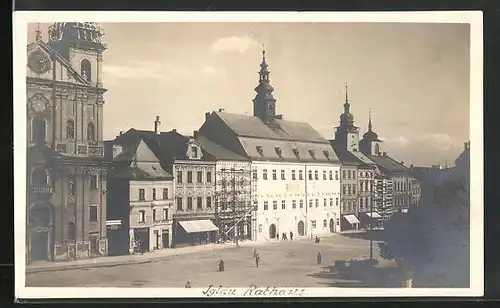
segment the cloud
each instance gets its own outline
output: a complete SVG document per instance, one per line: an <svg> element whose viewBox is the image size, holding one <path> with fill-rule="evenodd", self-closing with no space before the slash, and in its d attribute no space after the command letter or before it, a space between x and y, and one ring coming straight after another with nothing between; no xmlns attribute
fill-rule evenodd
<svg viewBox="0 0 500 308"><path fill-rule="evenodd" d="M401 136L383 138L385 143L392 147L407 147L413 149L416 151L439 151L443 152L452 150L458 145L448 134L440 133L431 133L422 135L412 138Z"/></svg>
<svg viewBox="0 0 500 308"><path fill-rule="evenodd" d="M253 47L258 47L259 45L256 40L249 36L237 37L239 36L230 36L232 37L227 37L219 39L213 43L210 49L212 53L217 54L224 52L234 52L234 51L242 53Z"/></svg>
<svg viewBox="0 0 500 308"><path fill-rule="evenodd" d="M223 68L219 68L211 66L204 66L200 71L201 76L204 77L212 79L213 78L225 78L227 74L227 71Z"/></svg>

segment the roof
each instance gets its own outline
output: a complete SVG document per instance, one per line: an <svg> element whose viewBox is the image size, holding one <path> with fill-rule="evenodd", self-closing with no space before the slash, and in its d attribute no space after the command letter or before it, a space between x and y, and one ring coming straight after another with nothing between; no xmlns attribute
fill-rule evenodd
<svg viewBox="0 0 500 308"><path fill-rule="evenodd" d="M238 136L243 137L293 141L314 142L325 143L329 142L307 123L282 120L283 119L277 119L272 122L276 125L266 125L260 118L252 116L228 113L224 112L215 112L216 116L218 117L235 132Z"/></svg>
<svg viewBox="0 0 500 308"><path fill-rule="evenodd" d="M231 151L214 142L211 141L205 137L201 135L197 135L195 139L197 144L199 144L205 152L211 156L216 160L222 160L243 161L248 159L245 157Z"/></svg>
<svg viewBox="0 0 500 308"><path fill-rule="evenodd" d="M399 162L395 160L389 156L385 155L378 156L374 155L368 157L377 164L377 166L383 170L381 171L392 174L407 174L409 173L409 169L405 166Z"/></svg>
<svg viewBox="0 0 500 308"><path fill-rule="evenodd" d="M350 151L339 144L334 140L329 140L335 152L343 164L355 165L360 167L365 166L371 166L375 167L376 163L367 156L361 152L357 151Z"/></svg>

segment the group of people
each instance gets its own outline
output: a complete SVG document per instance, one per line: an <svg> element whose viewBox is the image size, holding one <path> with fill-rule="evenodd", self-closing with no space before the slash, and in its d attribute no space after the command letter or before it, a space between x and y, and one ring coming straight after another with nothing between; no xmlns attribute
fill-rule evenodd
<svg viewBox="0 0 500 308"><path fill-rule="evenodd" d="M281 239L284 240L288 240L287 235L286 231L285 233L284 231L281 236ZM293 240L293 237L294 235L292 231L290 231L289 234L290 240ZM279 241L280 236L279 234L280 233L276 234L276 237Z"/></svg>

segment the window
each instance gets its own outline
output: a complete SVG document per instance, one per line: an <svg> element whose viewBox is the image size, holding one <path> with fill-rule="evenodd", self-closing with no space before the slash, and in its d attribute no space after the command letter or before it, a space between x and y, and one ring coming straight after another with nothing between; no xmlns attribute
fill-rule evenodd
<svg viewBox="0 0 500 308"><path fill-rule="evenodd" d="M145 189L141 189L143 188L139 189L139 199L140 201L144 201L145 199Z"/></svg>
<svg viewBox="0 0 500 308"><path fill-rule="evenodd" d="M336 201L336 206L340 205L339 204L339 199L337 196Z"/></svg>
<svg viewBox="0 0 500 308"><path fill-rule="evenodd" d="M309 153L312 159L315 160L316 159L316 155L314 150L309 150Z"/></svg>
<svg viewBox="0 0 500 308"><path fill-rule="evenodd" d="M142 210L140 211L139 212L139 223L144 223L145 221L145 212L146 211Z"/></svg>
<svg viewBox="0 0 500 308"><path fill-rule="evenodd" d="M183 201L182 197L176 197L177 210L180 211L184 210L183 209Z"/></svg>
<svg viewBox="0 0 500 308"><path fill-rule="evenodd" d="M183 175L182 171L177 171L177 183L183 183Z"/></svg>
<svg viewBox="0 0 500 308"><path fill-rule="evenodd" d="M352 189L353 194L356 194L356 186L357 185L353 184Z"/></svg>
<svg viewBox="0 0 500 308"><path fill-rule="evenodd" d="M355 181L356 177L356 172L354 171L352 171L352 179L354 179Z"/></svg>
<svg viewBox="0 0 500 308"><path fill-rule="evenodd" d="M351 177L351 170L348 170L347 173L347 179L349 179L350 181Z"/></svg>
<svg viewBox="0 0 500 308"><path fill-rule="evenodd" d="M344 183L342 186L342 194L345 195L346 193L346 186Z"/></svg>
<svg viewBox="0 0 500 308"><path fill-rule="evenodd" d="M256 146L257 154L258 152L259 156L263 157L264 155L262 146Z"/></svg>
<svg viewBox="0 0 500 308"><path fill-rule="evenodd" d="M327 219L323 220L323 227L327 227L327 220L325 220Z"/></svg>
<svg viewBox="0 0 500 308"><path fill-rule="evenodd" d="M277 180L277 171L276 170L272 170L272 176L273 180Z"/></svg>
<svg viewBox="0 0 500 308"><path fill-rule="evenodd" d="M192 210L193 208L193 198L191 197L187 197L187 210Z"/></svg>
<svg viewBox="0 0 500 308"><path fill-rule="evenodd" d="M296 180L296 171L295 170L291 170L291 176L292 180Z"/></svg>
<svg viewBox="0 0 500 308"><path fill-rule="evenodd" d="M324 207L327 207L327 200L328 199L324 198Z"/></svg>
<svg viewBox="0 0 500 308"><path fill-rule="evenodd" d="M358 190L363 191L363 181L360 181L359 186L360 184L360 189Z"/></svg>
<svg viewBox="0 0 500 308"><path fill-rule="evenodd" d="M338 226L340 223L340 219L338 218L336 218L336 225Z"/></svg>
<svg viewBox="0 0 500 308"><path fill-rule="evenodd" d="M285 170L281 170L281 180L285 180Z"/></svg>
<svg viewBox="0 0 500 308"><path fill-rule="evenodd" d="M313 177L312 170L309 170L308 172L308 176L309 180L313 180Z"/></svg>
<svg viewBox="0 0 500 308"><path fill-rule="evenodd" d="M257 180L258 179L258 175L257 170L253 170L252 172L252 176L254 180Z"/></svg>
<svg viewBox="0 0 500 308"><path fill-rule="evenodd" d="M303 170L299 170L299 180L303 180Z"/></svg>
<svg viewBox="0 0 500 308"><path fill-rule="evenodd" d="M213 197L209 196L207 197L206 198L206 208L209 209L212 207L212 198Z"/></svg>
<svg viewBox="0 0 500 308"><path fill-rule="evenodd" d="M197 158L198 156L198 148L196 146L192 146L191 149L192 156L193 158Z"/></svg>
<svg viewBox="0 0 500 308"><path fill-rule="evenodd" d="M369 181L367 180L365 180L365 189L366 191L370 191Z"/></svg>
<svg viewBox="0 0 500 308"><path fill-rule="evenodd" d="M193 176L192 171L187 171L187 183L192 183L193 181Z"/></svg>
<svg viewBox="0 0 500 308"><path fill-rule="evenodd" d="M330 197L329 202L330 207L333 207L333 198L331 198Z"/></svg>
<svg viewBox="0 0 500 308"><path fill-rule="evenodd" d="M303 208L304 204L304 200L299 200L299 207L302 208Z"/></svg>
<svg viewBox="0 0 500 308"><path fill-rule="evenodd" d="M330 160L330 153L328 151L324 150L323 153L326 159L329 160Z"/></svg>
<svg viewBox="0 0 500 308"><path fill-rule="evenodd" d="M74 139L75 135L75 129L74 121L71 119L66 122L66 138L69 139Z"/></svg>
<svg viewBox="0 0 500 308"><path fill-rule="evenodd" d="M81 71L81 75L86 81L90 82L91 80L91 64L89 60L85 59L83 59L80 64L81 65L80 69Z"/></svg>
<svg viewBox="0 0 500 308"><path fill-rule="evenodd" d="M351 195L351 184L348 184L348 195Z"/></svg>
<svg viewBox="0 0 500 308"><path fill-rule="evenodd" d="M262 173L263 171L263 180L267 180L268 179L267 170L268 169L263 169Z"/></svg>
<svg viewBox="0 0 500 308"><path fill-rule="evenodd" d="M168 200L169 199L168 192L168 188L163 188L163 198L164 200Z"/></svg>
<svg viewBox="0 0 500 308"><path fill-rule="evenodd" d="M87 140L91 141L95 141L95 127L93 123L88 123L87 128Z"/></svg>
<svg viewBox="0 0 500 308"><path fill-rule="evenodd" d="M313 201L311 198L309 201L309 208L312 208L313 206Z"/></svg>
<svg viewBox="0 0 500 308"><path fill-rule="evenodd" d="M292 200L292 209L296 209L296 200Z"/></svg>
<svg viewBox="0 0 500 308"><path fill-rule="evenodd" d="M154 209L152 210L153 220L153 221L157 221L157 211L158 210Z"/></svg>
<svg viewBox="0 0 500 308"><path fill-rule="evenodd" d="M299 150L297 149L292 149L293 153L296 157L298 159L300 159Z"/></svg>
<svg viewBox="0 0 500 308"><path fill-rule="evenodd" d="M286 201L284 200L281 201L281 206L284 211L286 208Z"/></svg>
<svg viewBox="0 0 500 308"><path fill-rule="evenodd" d="M315 173L315 180L319 180L319 174L318 170L315 170L314 175Z"/></svg>
<svg viewBox="0 0 500 308"><path fill-rule="evenodd" d="M197 197L197 209L202 209L202 197Z"/></svg>
<svg viewBox="0 0 500 308"><path fill-rule="evenodd" d="M278 157L281 159L283 158L281 149L279 147L275 147L275 151Z"/></svg>
<svg viewBox="0 0 500 308"><path fill-rule="evenodd" d="M168 220L168 213L169 215L168 211L169 212L168 208L164 208L163 211L163 220Z"/></svg>
<svg viewBox="0 0 500 308"><path fill-rule="evenodd" d="M152 190L152 199L155 200L156 200L156 190L154 187Z"/></svg>
<svg viewBox="0 0 500 308"><path fill-rule="evenodd" d="M329 173L329 180L333 180L333 171L330 170Z"/></svg>
<svg viewBox="0 0 500 308"><path fill-rule="evenodd" d="M360 198L360 208L363 209L364 207L364 201L363 203L364 199L362 198Z"/></svg>
<svg viewBox="0 0 500 308"><path fill-rule="evenodd" d="M319 199L315 199L315 206L316 208L319 207Z"/></svg>
<svg viewBox="0 0 500 308"><path fill-rule="evenodd" d="M98 175L90 175L90 189L93 190L98 190Z"/></svg>
<svg viewBox="0 0 500 308"><path fill-rule="evenodd" d="M263 204L264 210L268 210L268 201L264 201Z"/></svg>
<svg viewBox="0 0 500 308"><path fill-rule="evenodd" d="M212 173L211 171L207 171L206 176L206 181L207 183L211 183L212 181Z"/></svg>
<svg viewBox="0 0 500 308"><path fill-rule="evenodd" d="M316 220L311 220L311 225L314 230L316 227Z"/></svg>
<svg viewBox="0 0 500 308"><path fill-rule="evenodd" d="M342 172L342 179L346 179L346 172L344 169Z"/></svg>
<svg viewBox="0 0 500 308"><path fill-rule="evenodd" d="M370 201L369 203L369 198L367 197L365 197L365 207L368 207L370 204L369 205Z"/></svg>
<svg viewBox="0 0 500 308"><path fill-rule="evenodd" d="M97 205L90 205L89 210L90 222L97 222L98 220L98 209Z"/></svg>
<svg viewBox="0 0 500 308"><path fill-rule="evenodd" d="M335 180L339 180L339 171L335 171Z"/></svg>
<svg viewBox="0 0 500 308"><path fill-rule="evenodd" d="M42 116L37 116L33 119L32 124L32 138L33 142L38 143L45 143L46 141L46 122L44 117Z"/></svg>
<svg viewBox="0 0 500 308"><path fill-rule="evenodd" d="M202 171L197 171L197 183L202 183L203 181L203 175Z"/></svg>
<svg viewBox="0 0 500 308"><path fill-rule="evenodd" d="M324 169L323 174L323 180L327 180L327 173Z"/></svg>
<svg viewBox="0 0 500 308"><path fill-rule="evenodd" d="M273 210L277 210L277 201L273 201Z"/></svg>

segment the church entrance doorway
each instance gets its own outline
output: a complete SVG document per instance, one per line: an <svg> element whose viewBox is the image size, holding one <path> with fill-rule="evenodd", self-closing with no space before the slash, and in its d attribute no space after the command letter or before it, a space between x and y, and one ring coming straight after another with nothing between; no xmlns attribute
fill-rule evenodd
<svg viewBox="0 0 500 308"><path fill-rule="evenodd" d="M269 237L272 239L276 238L276 232L277 234L276 226L273 224L271 224L269 228Z"/></svg>
<svg viewBox="0 0 500 308"><path fill-rule="evenodd" d="M330 219L329 226L330 233L334 233L335 232L334 223L334 219L332 219L334 218Z"/></svg>
<svg viewBox="0 0 500 308"><path fill-rule="evenodd" d="M299 221L298 226L298 232L299 236L304 236L305 234L305 225L303 221Z"/></svg>

